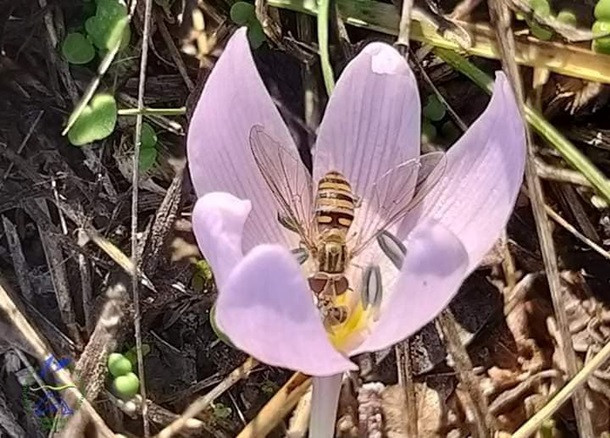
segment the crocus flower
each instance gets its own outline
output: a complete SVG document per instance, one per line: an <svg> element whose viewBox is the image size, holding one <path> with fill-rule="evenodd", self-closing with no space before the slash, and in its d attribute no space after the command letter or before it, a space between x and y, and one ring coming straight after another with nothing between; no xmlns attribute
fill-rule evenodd
<svg viewBox="0 0 610 438"><path fill-rule="evenodd" d="M388 261L374 241L364 260L376 260L381 268L384 296L374 318L356 302L354 314L339 338L326 330L301 267L290 250L299 246L299 236L279 225L277 204L253 158L249 138L252 126L261 126L278 142L297 153L296 146L257 71L251 55L245 29L239 29L230 40L207 81L192 118L187 141L190 171L198 199L192 216L196 238L215 275L219 292L215 322L237 347L267 364L297 370L315 377L313 417L326 415L331 429L312 423L314 437L331 436L340 379L344 371L358 369L348 357L358 353L381 350L408 337L434 318L449 303L466 277L474 270L501 234L513 207L523 176L525 156L524 127L512 89L503 73L497 72L493 95L485 111L447 153L445 170L437 184L407 216L390 230L407 248L400 271ZM330 170L340 171L348 180L364 206L373 201L372 184L397 165L420 155L420 102L416 80L404 58L390 45L372 42L345 67L330 98L319 131L313 157L313 182ZM372 218L357 216L377 214L373 208L356 208L355 228ZM298 178L298 169L287 166L288 177ZM358 287L359 279L350 274L349 281ZM350 297L357 302L360 294L353 292Z"/></svg>

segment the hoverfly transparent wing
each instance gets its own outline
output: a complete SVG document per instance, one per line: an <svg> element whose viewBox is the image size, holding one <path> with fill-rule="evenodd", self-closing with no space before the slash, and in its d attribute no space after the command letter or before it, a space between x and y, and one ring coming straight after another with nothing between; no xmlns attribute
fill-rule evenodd
<svg viewBox="0 0 610 438"><path fill-rule="evenodd" d="M262 126L254 125L250 132L250 145L254 160L263 178L270 190L276 202L278 209L278 221L286 228L299 234L305 246L310 250L314 248L314 235L312 205L313 185L311 176L298 155L297 150L293 151L278 142L268 134Z"/></svg>
<svg viewBox="0 0 610 438"><path fill-rule="evenodd" d="M350 239L356 239L351 253L354 257L359 253L381 233L399 222L423 200L432 190L444 174L446 166L446 157L444 152L433 152L405 162L385 173L373 186L371 198L364 202L362 208L357 214L366 219Z"/></svg>

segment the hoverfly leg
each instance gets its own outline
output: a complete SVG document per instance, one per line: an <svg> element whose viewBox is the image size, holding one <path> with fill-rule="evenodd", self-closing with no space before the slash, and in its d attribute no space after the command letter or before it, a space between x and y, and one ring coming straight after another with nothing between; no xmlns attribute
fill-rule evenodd
<svg viewBox="0 0 610 438"><path fill-rule="evenodd" d="M301 265L309 258L309 253L306 248L300 247L292 250L291 251L291 252L295 257L300 266Z"/></svg>
<svg viewBox="0 0 610 438"><path fill-rule="evenodd" d="M384 229L377 237L377 241L384 254L389 258L396 268L400 270L402 266L406 252L406 248L404 244L395 236L391 233Z"/></svg>
<svg viewBox="0 0 610 438"><path fill-rule="evenodd" d="M380 269L378 265L370 265L365 269L363 276L361 297L362 305L365 310L370 306L372 309L375 315L379 309L382 297L382 282Z"/></svg>

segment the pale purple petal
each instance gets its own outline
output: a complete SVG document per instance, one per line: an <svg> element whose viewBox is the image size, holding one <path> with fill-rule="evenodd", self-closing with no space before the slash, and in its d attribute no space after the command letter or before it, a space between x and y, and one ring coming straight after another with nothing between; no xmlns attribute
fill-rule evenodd
<svg viewBox="0 0 610 438"><path fill-rule="evenodd" d="M468 253L470 262L468 271L474 270L499 237L509 218L522 182L526 155L526 149L524 125L518 110L516 101L506 76L500 72L496 76L493 96L485 112L474 123L465 134L447 153L447 170L442 180L416 211L409 215L401 227L400 237L406 236L408 232L418 221L418 217L428 217L439 221L459 237Z"/></svg>
<svg viewBox="0 0 610 438"><path fill-rule="evenodd" d="M253 208L244 231L243 244L245 250L264 242L287 242L288 237L276 220L277 211L272 197L254 161L249 144L250 129L255 125L261 125L278 141L296 152L296 148L286 126L267 92L254 64L245 28L241 28L232 36L207 81L190 123L187 144L190 173L198 197L212 191L229 192L243 199L251 199Z"/></svg>
<svg viewBox="0 0 610 438"><path fill-rule="evenodd" d="M457 236L440 224L429 220L421 223L413 230L406 244L407 251L394 293L382 304L378 321L373 326L369 337L351 354L384 349L410 336L438 315L449 303L458 290L465 277L469 262L467 253Z"/></svg>
<svg viewBox="0 0 610 438"><path fill-rule="evenodd" d="M314 181L319 180L327 171L334 170L342 172L350 181L357 196L365 199L371 196L373 184L385 173L399 164L420 155L420 101L416 80L406 61L395 49L385 43L371 43L347 66L341 75L331 96L319 130L314 159Z"/></svg>
<svg viewBox="0 0 610 438"><path fill-rule="evenodd" d="M307 374L317 376L326 376L358 368L331 345L321 321L320 315L313 302L311 293L295 258L289 251L278 245L262 245L254 248L235 269L220 292L217 303L216 320L220 328L238 348L267 364L300 371Z"/></svg>
<svg viewBox="0 0 610 438"><path fill-rule="evenodd" d="M339 397L343 378L343 372L332 376L324 377L313 377L310 424L309 429L309 436L317 438L333 438L335 435L335 428L338 404Z"/></svg>
<svg viewBox="0 0 610 438"><path fill-rule="evenodd" d="M213 192L205 195L198 200L192 214L193 230L202 253L210 265L215 276L216 282L219 288L223 286L233 269L243 259L242 246L242 236L245 223L251 210L251 202L247 200L242 200L230 194L222 192Z"/></svg>

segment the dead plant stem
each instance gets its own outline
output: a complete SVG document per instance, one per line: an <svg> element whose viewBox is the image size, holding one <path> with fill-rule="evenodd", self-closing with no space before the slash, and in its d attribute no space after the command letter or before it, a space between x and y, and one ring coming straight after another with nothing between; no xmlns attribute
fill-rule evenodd
<svg viewBox="0 0 610 438"><path fill-rule="evenodd" d="M132 177L131 229L131 258L133 269L131 273L131 280L134 310L134 326L139 377L140 381L140 394L142 398L141 410L143 429L145 438L151 437L147 411L148 405L147 401L145 371L143 360L141 325L141 314L139 288L139 278L137 269L139 265L138 236L138 200L139 166L143 115L139 112L136 117L136 127L135 132ZM145 0L145 7L140 69L139 76L137 109L141 111L144 106L144 97L150 33L150 27L152 11L152 0ZM134 7L137 0L133 0L132 6Z"/></svg>

